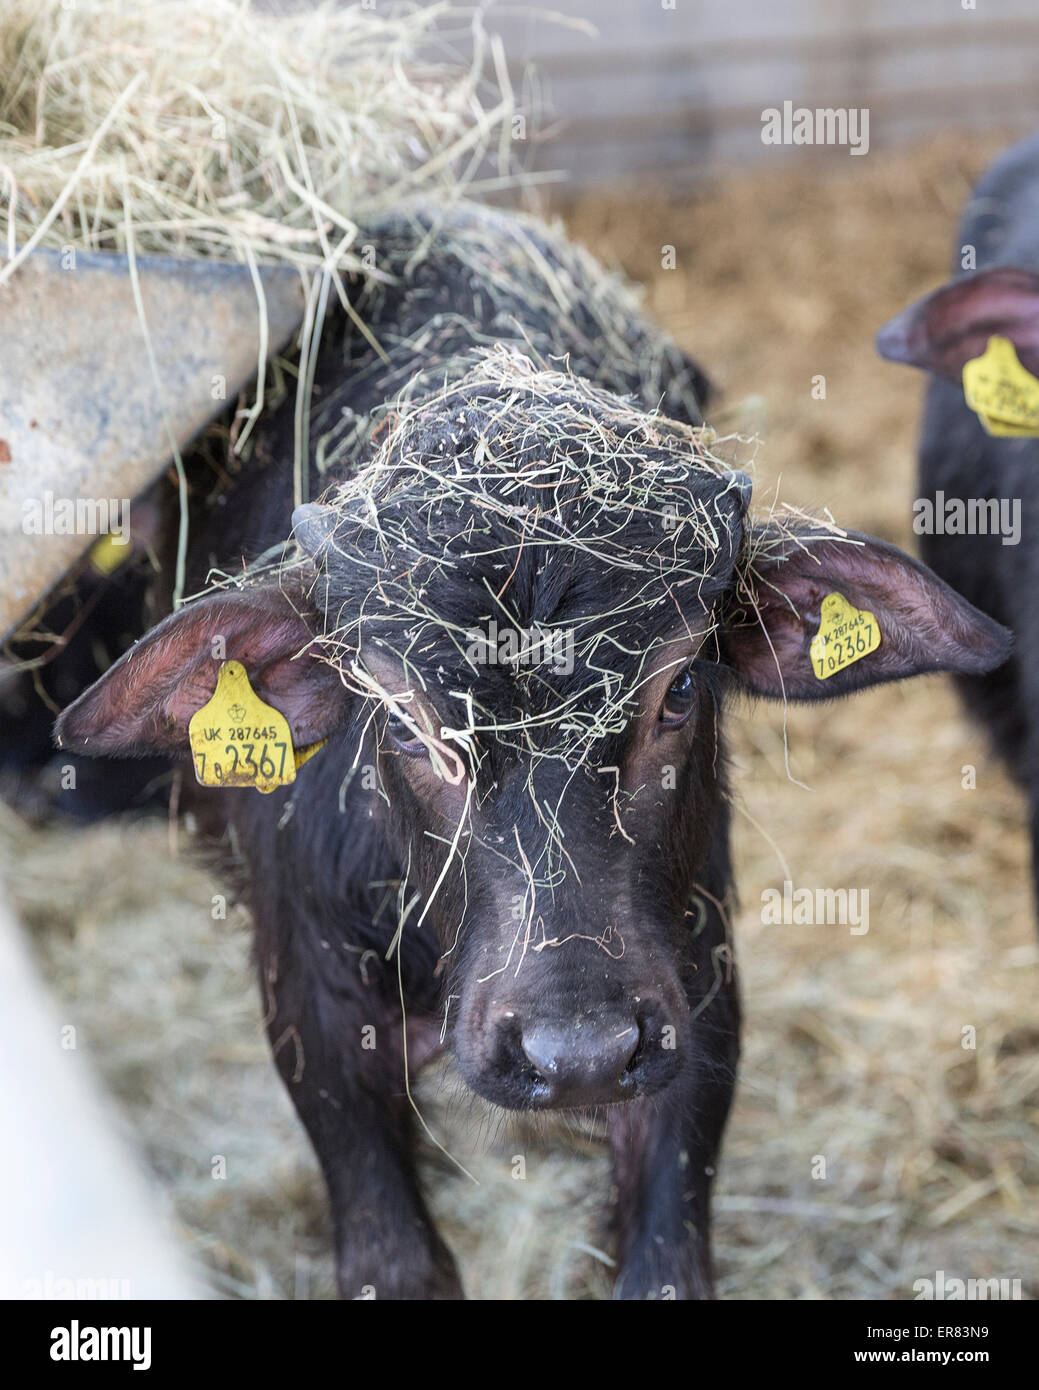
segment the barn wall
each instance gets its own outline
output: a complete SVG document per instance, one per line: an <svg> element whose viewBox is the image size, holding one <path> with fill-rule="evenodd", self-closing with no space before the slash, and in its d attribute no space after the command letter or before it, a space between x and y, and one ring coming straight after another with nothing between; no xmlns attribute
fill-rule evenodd
<svg viewBox="0 0 1039 1390"><path fill-rule="evenodd" d="M710 168L785 156L792 152L762 144L762 108L780 105L869 107L871 149L895 146L948 128L1027 128L1039 118L1039 10L1033 0L977 0L977 10L962 8L969 0L689 0L567 0L558 6L570 23L564 26L545 17L549 7L522 0L492 22L502 35L517 84L531 63L540 75L532 94L540 94L553 138L525 152L534 170L562 169L576 182L590 184L614 177L664 172L683 182ZM826 158L848 159L848 150L826 149Z"/></svg>

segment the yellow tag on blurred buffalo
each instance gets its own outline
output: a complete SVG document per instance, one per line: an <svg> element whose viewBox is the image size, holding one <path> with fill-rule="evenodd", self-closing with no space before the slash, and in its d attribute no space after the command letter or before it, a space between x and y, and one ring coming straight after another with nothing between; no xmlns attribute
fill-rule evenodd
<svg viewBox="0 0 1039 1390"><path fill-rule="evenodd" d="M881 633L874 613L857 609L838 591L826 596L821 605L820 626L810 645L810 656L816 677L820 680L825 680L876 650L881 645Z"/></svg>
<svg viewBox="0 0 1039 1390"><path fill-rule="evenodd" d="M89 561L96 571L105 576L112 574L132 556L133 550L129 535L105 533L94 543L89 552Z"/></svg>
<svg viewBox="0 0 1039 1390"><path fill-rule="evenodd" d="M1018 437L1039 435L1039 380L1020 363L1013 343L1006 337L994 334L989 340L984 354L965 363L962 370L964 394L969 407L976 412L988 434L997 436Z"/></svg>

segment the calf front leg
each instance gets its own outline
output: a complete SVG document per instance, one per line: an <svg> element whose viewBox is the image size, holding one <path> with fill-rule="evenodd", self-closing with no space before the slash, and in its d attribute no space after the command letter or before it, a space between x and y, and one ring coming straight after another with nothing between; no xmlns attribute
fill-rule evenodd
<svg viewBox="0 0 1039 1390"><path fill-rule="evenodd" d="M691 1001L691 1010L698 1013L691 1024L689 1063L663 1093L614 1108L609 1114L616 1192L613 1226L620 1267L613 1297L620 1299L705 1299L713 1297L710 1233L710 1193L721 1140L734 1089L739 1047L739 1008L730 959L724 947L713 956L719 986L711 998L703 996Z"/></svg>
<svg viewBox="0 0 1039 1390"><path fill-rule="evenodd" d="M333 1220L338 1289L342 1298L411 1299L455 1299L464 1297L454 1260L436 1231L418 1186L413 1157L413 1112L407 1097L399 1007L371 952L374 982L366 986L355 955L342 962L306 960L301 943L302 933L282 936L277 949L260 950L261 981L266 1008L265 1021L276 1065L318 1157L328 1189Z"/></svg>

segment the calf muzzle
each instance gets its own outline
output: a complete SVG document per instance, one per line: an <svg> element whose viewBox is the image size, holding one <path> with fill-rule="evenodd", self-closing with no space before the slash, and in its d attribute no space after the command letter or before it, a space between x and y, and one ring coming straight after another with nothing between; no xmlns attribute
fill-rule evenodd
<svg viewBox="0 0 1039 1390"><path fill-rule="evenodd" d="M636 1000L614 1003L600 1008L547 1014L535 1009L501 1005L486 1019L483 1035L467 1070L469 1083L488 1099L511 1108L545 1109L582 1107L621 1102L658 1091L674 1077L681 1062L677 1030L662 1000L642 995Z"/></svg>

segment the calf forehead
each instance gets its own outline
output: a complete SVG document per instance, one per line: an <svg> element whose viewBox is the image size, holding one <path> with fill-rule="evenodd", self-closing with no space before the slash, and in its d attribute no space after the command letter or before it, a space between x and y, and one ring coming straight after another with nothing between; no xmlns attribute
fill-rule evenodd
<svg viewBox="0 0 1039 1390"><path fill-rule="evenodd" d="M645 690L664 667L690 660L714 619L713 610L731 585L742 542L747 483L709 455L701 431L654 416L565 372L543 369L517 353L501 351L479 358L472 370L444 392L398 408L368 468L327 497L318 526L308 513L303 546L316 573L313 597L326 614L322 645L349 685L384 705L412 695L412 709L424 709L425 732L465 752L481 793L525 766L546 759L562 762L564 774L617 761Z"/></svg>
<svg viewBox="0 0 1039 1390"><path fill-rule="evenodd" d="M471 636L477 630L505 643L515 657L518 645L529 657L531 628L554 639L531 692L559 691L559 674L619 679L639 656L672 629L695 625L728 584L742 537L743 497L691 428L662 420L565 373L540 370L519 355L502 353L483 361L453 388L402 411L370 467L329 499L334 523L318 555L330 636L338 638L345 656L362 638L385 645L420 670L456 674L474 663ZM486 684L491 695L500 687L492 672Z"/></svg>

